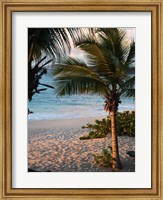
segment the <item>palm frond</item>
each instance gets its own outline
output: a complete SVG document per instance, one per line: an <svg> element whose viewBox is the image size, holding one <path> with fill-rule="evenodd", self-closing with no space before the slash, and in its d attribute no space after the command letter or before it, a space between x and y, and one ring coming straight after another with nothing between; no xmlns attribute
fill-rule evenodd
<svg viewBox="0 0 163 200"><path fill-rule="evenodd" d="M132 66L135 62L135 42L132 42L130 46L130 50L128 54L128 56L126 60L126 63L125 64L130 66L131 68L131 66L134 67Z"/></svg>
<svg viewBox="0 0 163 200"><path fill-rule="evenodd" d="M126 54L127 48L126 50L127 45L126 47L123 43L124 38L126 34L126 33L125 29L118 28L120 29L115 28L111 28L107 29L108 28L102 28L100 34L101 32L100 37L102 38L103 42L112 52L122 63L124 59L124 57Z"/></svg>
<svg viewBox="0 0 163 200"><path fill-rule="evenodd" d="M119 90L119 93L121 97L135 97L135 76L134 76L132 77L131 77L126 81L122 84Z"/></svg>
<svg viewBox="0 0 163 200"><path fill-rule="evenodd" d="M92 70L91 67L87 66L87 65L83 60L75 58L70 57L66 57L68 58L63 59L61 64L57 65L55 65L55 68L53 72L53 75L58 76L56 75L60 76L60 74L68 74L66 75L70 74L70 75L72 74L78 76L78 77L83 76L88 76L93 77L100 80L100 77L96 71Z"/></svg>
<svg viewBox="0 0 163 200"><path fill-rule="evenodd" d="M107 88L105 84L99 80L92 77L86 76L79 76L67 74L60 74L60 76L57 76L55 79L55 90L57 94L61 96L64 95L68 95L84 93L92 93L97 94L104 95L107 90Z"/></svg>
<svg viewBox="0 0 163 200"><path fill-rule="evenodd" d="M50 55L56 59L56 60L67 53L70 49L71 48L70 39L70 34L68 34L68 30L64 28L29 28L28 31L28 49L30 54L30 51L34 59L35 58L40 58L40 57L43 51L44 52ZM31 48L32 46L32 50Z"/></svg>
<svg viewBox="0 0 163 200"><path fill-rule="evenodd" d="M112 68L108 67L108 64L106 60L105 55L103 51L105 49L101 49L101 46L94 42L90 42L88 43L84 43L79 46L79 47L87 53L86 56L88 60L88 62L93 63L92 68L92 70L95 70L99 75L103 77L107 77L108 75L108 74L112 73L111 69Z"/></svg>

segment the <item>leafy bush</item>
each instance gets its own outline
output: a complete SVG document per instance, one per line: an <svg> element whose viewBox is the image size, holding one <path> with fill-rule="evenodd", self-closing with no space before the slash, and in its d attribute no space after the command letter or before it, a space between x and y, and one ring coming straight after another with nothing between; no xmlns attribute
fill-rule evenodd
<svg viewBox="0 0 163 200"><path fill-rule="evenodd" d="M103 167L111 167L112 161L113 159L111 153L112 149L113 148L109 146L108 149L104 149L103 148L102 153L101 155L97 155L93 154L96 164Z"/></svg>
<svg viewBox="0 0 163 200"><path fill-rule="evenodd" d="M132 112L126 111L124 112L118 112L116 116L116 120L117 134L120 135L125 135L133 137L135 136L135 111L130 111ZM111 123L110 116L109 116L105 119L99 120L95 120L95 124L91 124L89 123L85 126L81 127L84 129L89 129L90 131L88 135L80 137L80 140L93 139L97 138L101 138L106 137L107 134L111 134Z"/></svg>
<svg viewBox="0 0 163 200"><path fill-rule="evenodd" d="M101 138L105 137L109 132L110 134L111 129L110 122L108 118L104 119L100 120L102 121L98 120L95 120L95 124L90 124L90 123L85 126L81 127L84 129L88 129L91 130L88 135L87 135L79 138L82 140L88 139Z"/></svg>
<svg viewBox="0 0 163 200"><path fill-rule="evenodd" d="M123 113L118 112L117 115L117 119L116 117L117 123L117 129L118 135L126 135L128 136L135 137L135 111L130 111L132 112L127 111L125 112L121 112Z"/></svg>

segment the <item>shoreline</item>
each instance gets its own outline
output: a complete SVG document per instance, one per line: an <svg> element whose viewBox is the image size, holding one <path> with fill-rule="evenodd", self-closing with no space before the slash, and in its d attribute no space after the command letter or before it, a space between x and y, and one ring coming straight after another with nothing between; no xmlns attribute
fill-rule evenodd
<svg viewBox="0 0 163 200"><path fill-rule="evenodd" d="M62 128L62 129L80 128L88 123L94 123L96 119L97 120L100 120L107 117L108 116L101 116L99 117L93 117L79 118L65 119L61 119L45 120L38 120L28 121L28 128L31 129L56 129Z"/></svg>
<svg viewBox="0 0 163 200"><path fill-rule="evenodd" d="M97 120L102 120L102 119L107 117L109 115L104 115L104 116L86 117L75 118L65 119L46 119L32 120L28 120L28 128L33 129L43 129L60 128L64 129L62 128L80 128L88 123L94 123L96 119ZM129 110L129 112L136 111L134 110ZM121 112L126 112L124 111L118 111Z"/></svg>

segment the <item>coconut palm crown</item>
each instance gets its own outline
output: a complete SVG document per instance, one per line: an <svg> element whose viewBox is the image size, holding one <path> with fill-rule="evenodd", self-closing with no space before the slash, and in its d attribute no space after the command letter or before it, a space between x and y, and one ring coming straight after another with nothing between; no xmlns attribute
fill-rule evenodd
<svg viewBox="0 0 163 200"><path fill-rule="evenodd" d="M92 93L102 95L105 99L105 104L104 109L109 112L111 119L112 147L112 170L119 170L123 168L120 159L119 155L118 142L116 128L116 113L118 109L119 104L124 97L134 97L135 93L135 78L134 74L135 54L135 45L134 41L128 42L126 40L126 32L124 29L110 28L101 28L95 30L93 35L86 35L76 41L75 45L82 50L84 50L86 53L87 60L83 60L76 58L72 57L68 57L63 59L58 67L54 70L55 80L55 89L58 95L69 95L83 93Z"/></svg>

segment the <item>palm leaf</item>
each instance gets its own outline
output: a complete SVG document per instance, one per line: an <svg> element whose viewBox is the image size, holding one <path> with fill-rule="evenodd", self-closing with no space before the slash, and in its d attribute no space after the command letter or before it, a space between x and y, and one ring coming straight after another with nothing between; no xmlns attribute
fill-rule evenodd
<svg viewBox="0 0 163 200"><path fill-rule="evenodd" d="M127 59L126 60L126 64L125 62L126 65L130 65L130 66L134 64L135 62L135 42L132 42L130 46L130 51L129 51Z"/></svg>
<svg viewBox="0 0 163 200"><path fill-rule="evenodd" d="M56 77L55 80L55 90L57 94L61 96L64 95L68 95L86 93L92 93L97 94L104 95L107 90L107 88L105 84L99 80L88 76L81 76L71 75L61 74L61 75Z"/></svg>
<svg viewBox="0 0 163 200"><path fill-rule="evenodd" d="M135 97L135 76L134 76L130 78L121 85L119 92L120 96L125 97Z"/></svg>

